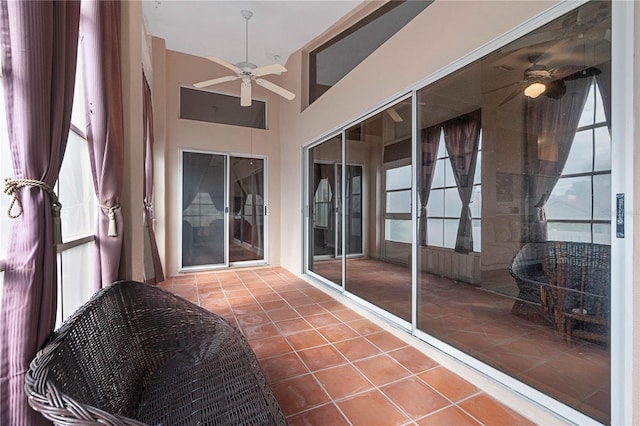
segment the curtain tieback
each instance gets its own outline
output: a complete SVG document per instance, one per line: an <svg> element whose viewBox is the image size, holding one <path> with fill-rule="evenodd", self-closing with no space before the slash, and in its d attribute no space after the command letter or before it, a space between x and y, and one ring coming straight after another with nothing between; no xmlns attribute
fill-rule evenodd
<svg viewBox="0 0 640 426"><path fill-rule="evenodd" d="M42 181L31 179L17 179L5 178L5 182L4 193L12 197L7 213L9 218L16 219L23 213L23 208L20 200L18 197L18 191L22 188L28 186L36 187L45 191L48 195L51 203L53 224L53 238L54 244L62 244L61 226L60 213L62 206L58 199L57 195L49 185ZM13 213L14 205L18 209L16 214Z"/></svg>
<svg viewBox="0 0 640 426"><path fill-rule="evenodd" d="M116 220L115 214L115 210L120 208L120 204L117 204L110 206L99 204L102 209L108 210L109 225L108 230L108 237L114 237L118 236Z"/></svg>

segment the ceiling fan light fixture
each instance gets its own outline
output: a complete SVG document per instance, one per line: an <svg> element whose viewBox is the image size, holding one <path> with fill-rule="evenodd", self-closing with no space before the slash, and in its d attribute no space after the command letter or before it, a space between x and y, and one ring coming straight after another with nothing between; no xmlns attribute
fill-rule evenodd
<svg viewBox="0 0 640 426"><path fill-rule="evenodd" d="M536 98L542 94L546 91L546 85L542 83L538 82L533 82L525 88L524 93L525 96L532 98Z"/></svg>

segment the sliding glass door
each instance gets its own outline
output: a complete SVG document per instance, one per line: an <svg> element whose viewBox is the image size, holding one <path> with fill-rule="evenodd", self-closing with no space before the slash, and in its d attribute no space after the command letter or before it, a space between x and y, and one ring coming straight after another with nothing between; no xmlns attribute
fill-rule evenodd
<svg viewBox="0 0 640 426"><path fill-rule="evenodd" d="M257 261L264 260L265 242L265 218L266 214L265 193L265 159L230 157L231 205L232 218L229 223L229 233L231 237L229 243L229 259L231 263L247 261Z"/></svg>
<svg viewBox="0 0 640 426"><path fill-rule="evenodd" d="M310 149L308 168L309 172L308 205L309 212L308 231L309 248L308 253L308 270L313 272L342 287L342 266L341 262L342 254L341 250L342 244L338 231L341 221L340 196L342 184L340 174L336 167L342 163L342 136L336 136Z"/></svg>
<svg viewBox="0 0 640 426"><path fill-rule="evenodd" d="M345 294L407 329L430 344L461 359L465 363L536 400L578 424L614 422L621 386L621 375L612 362L621 351L615 344L615 329L621 330L619 268L612 267L615 246L620 249L613 206L620 140L616 143L616 104L612 90L612 11L622 3L597 1L585 3L527 35L424 86L416 87L411 98L374 111L343 129L344 141L337 137L309 149L310 210L313 223L310 269L316 271L321 253L321 237L332 238L337 228L338 242L353 252L352 237L362 231L360 256L336 256L333 269L343 274L322 276L343 286ZM320 162L316 152L331 144L336 157L324 159L348 169L350 164L361 164L363 168L334 175L332 165ZM329 190L319 196L323 178Z"/></svg>
<svg viewBox="0 0 640 426"><path fill-rule="evenodd" d="M265 216L266 212L265 193L265 159L235 157L224 154L188 151L181 151L182 198L181 219L182 228L181 261L180 266L182 270L204 269L229 266L232 262L265 261Z"/></svg>

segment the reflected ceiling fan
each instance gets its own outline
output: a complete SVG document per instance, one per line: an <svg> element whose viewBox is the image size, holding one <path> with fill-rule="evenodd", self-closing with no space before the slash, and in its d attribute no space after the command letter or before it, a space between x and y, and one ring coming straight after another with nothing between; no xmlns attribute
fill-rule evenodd
<svg viewBox="0 0 640 426"><path fill-rule="evenodd" d="M253 80L259 85L279 95L288 100L294 100L295 94L261 77L274 74L279 74L287 71L283 65L276 63L259 67L248 61L248 23L253 15L252 11L242 10L241 13L246 22L246 41L245 60L234 65L222 59L215 57L206 57L206 59L225 67L235 72L236 76L225 76L195 83L193 87L200 88L241 79L241 106L251 106L252 100L251 90Z"/></svg>
<svg viewBox="0 0 640 426"><path fill-rule="evenodd" d="M518 82L513 83L493 89L489 93L513 87L512 91L498 106L502 106L522 94L530 98L536 98L542 95L554 99L560 99L566 92L566 88L565 81L591 77L600 74L600 70L594 67L566 66L558 68L552 68L548 69L545 65L538 63L540 56L531 56L528 60L532 63L524 72L524 79Z"/></svg>
<svg viewBox="0 0 640 426"><path fill-rule="evenodd" d="M522 51L527 55L530 65L524 72L524 80L491 90L490 93L513 86L513 91L502 101L501 106L522 94L531 98L536 98L541 95L555 99L562 97L566 92L565 81L597 75L601 72L595 65L599 64L598 54L602 47L608 45L611 39L610 26L610 5L604 2L594 1L580 7L565 18L558 27L539 32L535 32L511 43L500 50L504 53ZM576 56L583 58L575 64ZM585 52L590 52L590 57L588 61Z"/></svg>

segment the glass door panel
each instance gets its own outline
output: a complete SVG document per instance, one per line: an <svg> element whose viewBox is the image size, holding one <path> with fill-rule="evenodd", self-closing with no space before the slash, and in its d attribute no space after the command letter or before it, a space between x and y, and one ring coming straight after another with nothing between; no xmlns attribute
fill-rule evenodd
<svg viewBox="0 0 640 426"><path fill-rule="evenodd" d="M412 279L409 258L411 246L411 165L406 166L405 173L408 179L386 179L385 174L399 165L411 164L411 132L412 124L410 100L402 101L348 129L346 143L347 185L347 206L345 214L347 241L351 253L356 253L360 247L362 256L350 256L346 257L346 290L372 304L405 321L411 321L412 304L411 299ZM401 187L394 187L396 180L400 182ZM391 256L397 248L398 254Z"/></svg>
<svg viewBox="0 0 640 426"><path fill-rule="evenodd" d="M336 165L342 163L342 139L339 135L309 149L309 180L308 201L309 211L308 224L309 248L308 269L342 287L342 267L340 251L342 243L338 235L339 218L341 213L339 207L339 197L341 185L337 171Z"/></svg>
<svg viewBox="0 0 640 426"><path fill-rule="evenodd" d="M230 200L232 217L229 223L229 261L233 263L247 261L257 261L264 260L265 218L266 210L264 188L264 160L256 158L230 157L230 187L231 195Z"/></svg>
<svg viewBox="0 0 640 426"><path fill-rule="evenodd" d="M181 268L196 268L214 266L227 265L226 246L226 216L227 184L226 155L183 151L181 164L182 168L182 231Z"/></svg>
<svg viewBox="0 0 640 426"><path fill-rule="evenodd" d="M611 422L610 282L611 208L611 140L610 136L611 86L611 42L602 36L611 30L611 2L589 2L543 27L418 91L418 135L417 169L420 218L416 237L419 244L416 257L418 274L417 329L546 394L605 425ZM544 83L545 92L533 97L525 91L534 70L549 72L552 78ZM566 25L578 22L601 35L590 39L581 36L586 32ZM537 41L541 35L554 35L542 44Z"/></svg>
<svg viewBox="0 0 640 426"><path fill-rule="evenodd" d="M347 169L345 195L345 214L349 219L346 223L346 253L350 256L363 255L363 217L362 198L363 176L363 166L359 165L347 165ZM338 241L342 241L342 215L337 215L338 230ZM342 165L336 165L337 173L337 181L342 183ZM338 244L338 254L342 253L342 246ZM339 204L342 199L339 191L337 199ZM342 188L340 184L338 188L340 192Z"/></svg>

